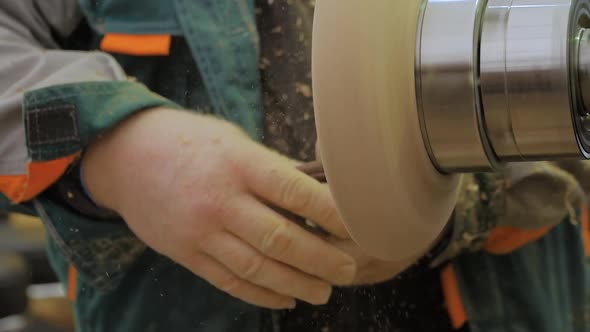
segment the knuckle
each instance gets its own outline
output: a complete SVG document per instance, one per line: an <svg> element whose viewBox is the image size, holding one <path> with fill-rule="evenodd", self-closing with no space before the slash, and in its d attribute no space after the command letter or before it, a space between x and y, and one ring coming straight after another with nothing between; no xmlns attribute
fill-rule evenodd
<svg viewBox="0 0 590 332"><path fill-rule="evenodd" d="M277 223L266 235L263 240L262 245L262 251L266 254L272 257L279 259L285 257L292 247L293 243L293 239L290 233L289 227L289 223L284 222L280 223Z"/></svg>
<svg viewBox="0 0 590 332"><path fill-rule="evenodd" d="M256 255L245 261L243 268L241 270L241 275L240 275L243 279L252 281L258 279L259 276L262 270L264 265L266 264L267 258L261 255Z"/></svg>
<svg viewBox="0 0 590 332"><path fill-rule="evenodd" d="M240 279L235 276L232 275L225 278L225 279L220 282L218 288L223 291L227 293L231 293L238 289L242 283Z"/></svg>
<svg viewBox="0 0 590 332"><path fill-rule="evenodd" d="M220 218L223 214L227 212L227 208L229 204L228 198L221 195L216 195L212 193L203 193L200 197L196 198L193 202L192 207L193 214L196 216L200 216L206 219L216 219Z"/></svg>
<svg viewBox="0 0 590 332"><path fill-rule="evenodd" d="M303 179L299 177L292 177L283 181L279 193L281 202L286 206L292 208L293 210L300 211L308 207L312 202L312 193L306 189L305 184Z"/></svg>

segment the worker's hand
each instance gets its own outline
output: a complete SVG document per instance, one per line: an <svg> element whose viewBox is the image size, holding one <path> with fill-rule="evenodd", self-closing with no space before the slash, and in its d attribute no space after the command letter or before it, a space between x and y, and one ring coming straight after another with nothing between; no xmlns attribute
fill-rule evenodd
<svg viewBox="0 0 590 332"><path fill-rule="evenodd" d="M118 126L114 131L90 147L83 160L84 179L91 195L98 204L118 212L138 236L155 250L169 257L225 292L252 304L275 309L293 307L295 298L314 304L327 303L333 285L350 284L356 273L355 259L283 217L268 206L278 207L311 220L335 236L346 238L347 233L338 216L327 188L296 169L294 163L254 142L235 126L212 117L174 110L156 109L141 112Z"/></svg>
<svg viewBox="0 0 590 332"><path fill-rule="evenodd" d="M357 272L353 281L347 286L367 286L387 281L395 277L416 262L420 257L418 256L403 260L394 262L381 260L367 255L351 240L346 240L334 238L329 238L328 241L354 257L357 265Z"/></svg>

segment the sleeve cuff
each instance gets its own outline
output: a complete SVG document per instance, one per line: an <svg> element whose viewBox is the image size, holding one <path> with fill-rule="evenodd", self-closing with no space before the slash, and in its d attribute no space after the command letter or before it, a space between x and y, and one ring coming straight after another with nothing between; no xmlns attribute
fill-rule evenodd
<svg viewBox="0 0 590 332"><path fill-rule="evenodd" d="M152 92L142 84L126 81L110 81L106 82L93 82L59 85L27 92L24 97L23 106L28 156L27 173L0 177L0 192L10 199L12 203L19 203L30 200L45 190L59 179L79 157L81 151L104 133L132 114L148 108L161 107L180 108L178 105Z"/></svg>
<svg viewBox="0 0 590 332"><path fill-rule="evenodd" d="M42 165L64 160L70 156L76 156L59 164L59 168L44 180L43 186L28 183L28 196L34 199L35 208L43 220L57 250L79 273L80 277L96 288L106 291L114 288L125 273L145 250L145 244L135 236L119 216L97 208L84 194L78 175L79 160L83 150L103 134L131 115L142 110L155 107L181 108L172 102L154 93L138 82L117 82L80 83L56 86L28 92L23 103L29 164L40 168L24 176L31 181L39 174L48 174Z"/></svg>

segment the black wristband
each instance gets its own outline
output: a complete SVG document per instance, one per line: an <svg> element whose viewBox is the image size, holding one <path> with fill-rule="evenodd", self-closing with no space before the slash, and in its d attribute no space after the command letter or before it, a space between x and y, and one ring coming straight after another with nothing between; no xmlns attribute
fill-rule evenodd
<svg viewBox="0 0 590 332"><path fill-rule="evenodd" d="M52 186L48 189L48 193L53 199L62 203L76 212L88 218L113 221L122 219L118 214L110 210L99 207L88 197L85 190L82 185L80 177L80 160L72 165L60 179Z"/></svg>

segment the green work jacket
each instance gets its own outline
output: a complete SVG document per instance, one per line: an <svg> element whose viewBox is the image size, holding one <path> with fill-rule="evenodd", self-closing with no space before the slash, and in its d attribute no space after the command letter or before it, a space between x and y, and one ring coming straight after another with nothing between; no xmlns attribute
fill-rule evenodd
<svg viewBox="0 0 590 332"><path fill-rule="evenodd" d="M23 104L24 116L30 126L27 141L29 156L35 162L52 161L81 152L102 134L133 113L155 106L185 108L217 115L240 125L255 139L260 140L262 135L262 109L258 61L259 53L253 0L101 0L79 0L91 30L66 45L86 50L97 49L106 34L146 35L171 35L170 55L148 56L113 53L129 77L129 81L76 83L52 86L27 92ZM49 234L49 257L62 282L75 296L74 304L77 327L82 331L120 332L178 331L259 331L266 311L244 303L216 289L177 264L148 248L131 232L123 221L84 216L47 192L25 205L43 218ZM473 332L515 331L555 332L587 331L589 324L588 270L580 220L566 220L542 239L529 244L510 254L494 256L481 251L462 255L452 260L462 307Z"/></svg>

